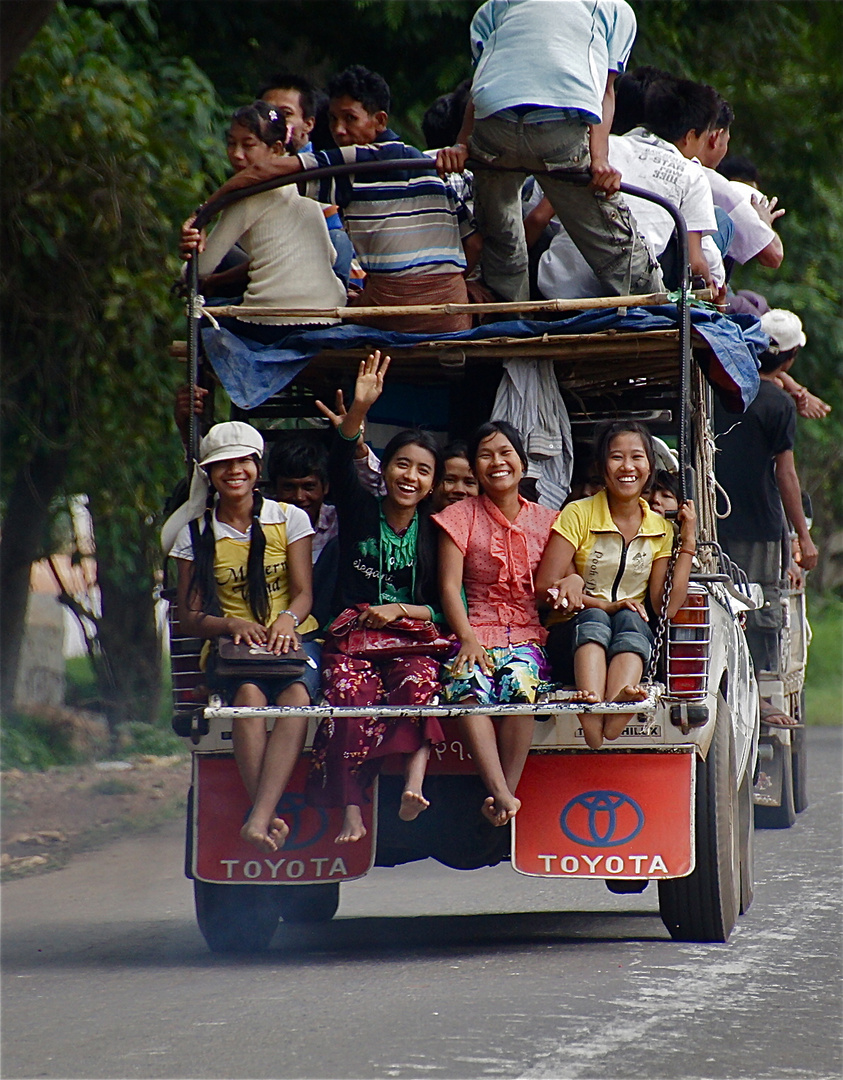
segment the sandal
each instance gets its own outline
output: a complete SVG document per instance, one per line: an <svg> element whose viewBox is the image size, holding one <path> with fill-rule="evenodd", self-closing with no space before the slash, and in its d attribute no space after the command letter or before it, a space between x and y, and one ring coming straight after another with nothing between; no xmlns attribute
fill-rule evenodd
<svg viewBox="0 0 843 1080"><path fill-rule="evenodd" d="M765 699L761 699L760 714L761 723L772 726L791 729L804 727L804 724L799 723L789 714L781 710Z"/></svg>

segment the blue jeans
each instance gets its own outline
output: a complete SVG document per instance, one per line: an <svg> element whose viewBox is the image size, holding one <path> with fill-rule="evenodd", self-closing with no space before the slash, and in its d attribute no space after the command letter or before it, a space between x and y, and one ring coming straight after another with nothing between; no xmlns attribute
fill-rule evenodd
<svg viewBox="0 0 843 1080"><path fill-rule="evenodd" d="M622 609L611 616L600 609L590 608L578 613L572 621L573 627L573 647L575 651L583 645L592 642L599 644L606 650L608 662L618 653L634 653L641 657L646 668L654 641L654 637L647 622L636 612L629 609Z"/></svg>
<svg viewBox="0 0 843 1080"><path fill-rule="evenodd" d="M470 141L471 157L481 162L513 170L507 173L479 167L474 173L475 219L484 240L481 262L485 282L507 301L529 300L528 258L523 226L520 193L525 176L549 169L563 169L572 177L589 177L590 156L587 124L569 120L528 123L501 119L495 115L476 121ZM600 281L616 295L659 291L662 287L662 274L642 237L622 196L598 196L586 186L575 185L547 175L537 177L562 224Z"/></svg>

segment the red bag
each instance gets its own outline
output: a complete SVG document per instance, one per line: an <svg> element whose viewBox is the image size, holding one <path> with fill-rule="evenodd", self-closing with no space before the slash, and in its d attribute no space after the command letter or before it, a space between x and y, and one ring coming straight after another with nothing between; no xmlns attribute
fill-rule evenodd
<svg viewBox="0 0 843 1080"><path fill-rule="evenodd" d="M411 655L440 656L452 651L455 641L454 636L444 636L432 621L401 617L383 628L372 628L359 623L358 618L370 605L363 603L346 609L335 619L328 629L334 640L336 651L354 658L377 660L389 660Z"/></svg>

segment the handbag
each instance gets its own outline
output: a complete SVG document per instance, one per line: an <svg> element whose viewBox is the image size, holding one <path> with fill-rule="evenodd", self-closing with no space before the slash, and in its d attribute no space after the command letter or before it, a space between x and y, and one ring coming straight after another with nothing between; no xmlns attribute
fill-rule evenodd
<svg viewBox="0 0 843 1080"><path fill-rule="evenodd" d="M336 651L353 658L377 660L395 659L411 655L440 656L452 651L455 641L454 636L444 636L431 620L414 619L403 615L383 628L374 628L359 624L359 615L368 608L370 604L362 603L345 609L332 623L328 629L334 640Z"/></svg>
<svg viewBox="0 0 843 1080"><path fill-rule="evenodd" d="M235 643L232 636L223 635L216 639L216 653L214 667L214 673L219 676L228 677L267 676L289 678L296 678L304 675L308 667L314 667L315 663L309 655L300 647L281 654L272 653L266 646L250 644L243 641Z"/></svg>

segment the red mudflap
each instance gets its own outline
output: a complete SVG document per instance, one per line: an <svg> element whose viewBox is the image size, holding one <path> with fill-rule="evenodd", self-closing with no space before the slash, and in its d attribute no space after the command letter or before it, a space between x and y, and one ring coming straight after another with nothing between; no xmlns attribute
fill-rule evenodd
<svg viewBox="0 0 843 1080"><path fill-rule="evenodd" d="M350 880L364 876L374 863L375 831L372 804L361 807L368 835L354 844L337 845L334 840L342 825L343 809L325 809L306 806L303 795L309 760L306 756L300 760L280 804L280 810L291 831L283 849L270 855L264 854L240 838L239 832L251 807L232 756L195 754L194 761L193 875L202 881L263 884L300 884Z"/></svg>
<svg viewBox="0 0 843 1080"><path fill-rule="evenodd" d="M600 751L530 755L517 791L522 806L513 822L512 866L523 874L542 877L667 878L687 876L694 868L694 795L695 763L693 747L686 751L665 753Z"/></svg>

